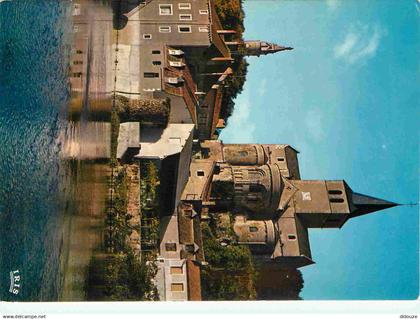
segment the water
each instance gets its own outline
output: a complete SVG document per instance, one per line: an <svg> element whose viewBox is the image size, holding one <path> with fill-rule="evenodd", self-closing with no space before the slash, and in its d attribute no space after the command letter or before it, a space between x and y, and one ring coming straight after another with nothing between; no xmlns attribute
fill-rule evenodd
<svg viewBox="0 0 420 319"><path fill-rule="evenodd" d="M91 255L101 242L101 229L106 189L107 165L93 160L109 155L109 123L91 123L82 118L77 124L66 120L71 91L68 75L68 67L73 43L71 2L47 0L20 0L0 3L0 208L0 300L83 300L84 271ZM80 92L85 98L83 108L88 109L90 99L98 95L103 88L100 84L109 72L97 57L88 68L92 73L92 79L85 79ZM15 294L10 291L10 271L18 271L17 289Z"/></svg>

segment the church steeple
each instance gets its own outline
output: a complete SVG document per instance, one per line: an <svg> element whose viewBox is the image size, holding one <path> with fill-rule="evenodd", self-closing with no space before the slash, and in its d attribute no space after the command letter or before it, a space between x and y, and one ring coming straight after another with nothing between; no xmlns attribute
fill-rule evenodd
<svg viewBox="0 0 420 319"><path fill-rule="evenodd" d="M245 41L244 44L244 55L251 56L256 56L265 55L282 51L288 50L292 50L294 48L288 47L280 46L274 43L272 43L256 40L258 41Z"/></svg>
<svg viewBox="0 0 420 319"><path fill-rule="evenodd" d="M395 203L369 196L357 193L352 192L351 197L351 203L352 209L349 218L355 217L363 215L392 207L400 205Z"/></svg>

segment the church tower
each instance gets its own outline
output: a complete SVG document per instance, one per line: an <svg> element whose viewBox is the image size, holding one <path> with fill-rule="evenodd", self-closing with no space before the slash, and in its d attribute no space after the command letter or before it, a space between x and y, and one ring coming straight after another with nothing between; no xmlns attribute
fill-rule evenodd
<svg viewBox="0 0 420 319"><path fill-rule="evenodd" d="M282 51L288 50L292 50L294 48L288 47L280 46L274 43L272 43L256 40L258 41L245 41L244 44L244 55L249 56L257 56L270 54Z"/></svg>
<svg viewBox="0 0 420 319"><path fill-rule="evenodd" d="M292 201L293 213L301 220L303 225L308 228L341 228L347 220L351 218L393 207L398 205L398 204L369 196L353 192L345 181L331 181L297 180L289 182L296 188Z"/></svg>

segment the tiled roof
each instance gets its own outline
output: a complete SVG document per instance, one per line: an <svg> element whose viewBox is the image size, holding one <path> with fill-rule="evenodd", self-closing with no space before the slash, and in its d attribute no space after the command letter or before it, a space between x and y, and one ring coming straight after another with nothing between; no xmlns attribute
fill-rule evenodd
<svg viewBox="0 0 420 319"><path fill-rule="evenodd" d="M187 270L188 292L188 300L193 301L200 301L202 300L201 293L201 280L200 267L192 261L191 260L187 260Z"/></svg>
<svg viewBox="0 0 420 319"><path fill-rule="evenodd" d="M229 49L225 43L223 39L217 31L219 30L223 30L223 27L217 14L215 6L212 0L209 0L208 2L210 13L210 17L211 21L210 22L211 26L210 31L210 40L214 46L218 49L222 56L226 58L231 58L230 50Z"/></svg>

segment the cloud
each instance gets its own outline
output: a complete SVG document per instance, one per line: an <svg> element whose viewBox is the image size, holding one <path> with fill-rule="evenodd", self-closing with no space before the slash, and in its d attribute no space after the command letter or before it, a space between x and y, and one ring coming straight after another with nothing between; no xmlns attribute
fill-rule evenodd
<svg viewBox="0 0 420 319"><path fill-rule="evenodd" d="M258 95L261 96L265 95L265 94L267 91L267 80L265 77L261 82L261 83L257 91Z"/></svg>
<svg viewBox="0 0 420 319"><path fill-rule="evenodd" d="M235 104L235 109L232 115L228 120L229 136L229 141L235 143L251 143L254 139L254 135L256 128L255 122L253 122L250 116L251 114L251 99L249 93L244 92L236 99ZM222 135L223 138L223 132Z"/></svg>
<svg viewBox="0 0 420 319"><path fill-rule="evenodd" d="M334 11L341 5L341 1L337 0L327 0L326 3L327 7L329 11Z"/></svg>
<svg viewBox="0 0 420 319"><path fill-rule="evenodd" d="M325 122L324 124L325 120L323 117L323 112L319 110L315 109L312 109L307 112L304 118L304 126L306 127L304 131L308 133L304 135L312 140L317 142L321 142L326 136L325 127L326 127Z"/></svg>
<svg viewBox="0 0 420 319"><path fill-rule="evenodd" d="M335 46L334 53L335 58L343 60L350 64L364 61L375 56L382 39L386 34L385 30L384 30L377 25L372 26L366 25L358 25L350 27L350 28L343 41Z"/></svg>

